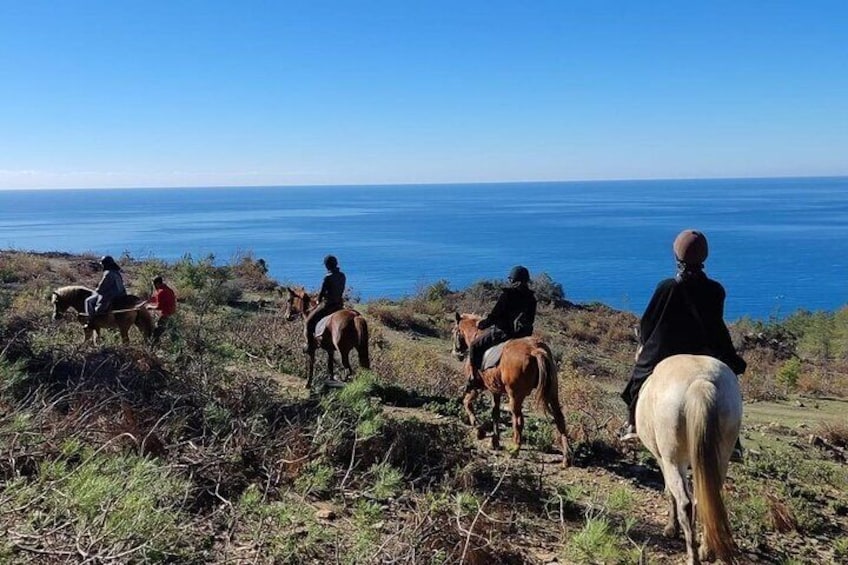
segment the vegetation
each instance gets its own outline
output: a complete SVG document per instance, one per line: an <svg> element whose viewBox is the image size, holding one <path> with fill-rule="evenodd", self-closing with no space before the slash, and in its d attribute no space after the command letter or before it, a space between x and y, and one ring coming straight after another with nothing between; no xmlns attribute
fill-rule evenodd
<svg viewBox="0 0 848 565"><path fill-rule="evenodd" d="M518 456L492 451L468 432L459 400L462 368L448 353L453 311L486 313L501 283L486 280L459 291L443 279L400 301L377 301L360 306L370 325L373 371L359 371L355 380L342 389L304 390L300 323L283 320L279 295L263 260L242 252L224 265L211 256L173 261L121 259L131 290L146 296L153 276L161 273L180 297L177 328L154 350L134 332L127 348L110 332L101 347L83 346L77 321L50 322L50 289L70 283L93 285L98 274L90 256L1 252L0 257L0 562L172 562L370 563L391 560L413 563L679 562L685 546L661 538L665 508L659 471L644 451L620 446L615 436L624 412L617 395L633 362L635 316L598 305L569 304L562 287L545 275L533 281L540 299L538 331L551 345L560 366L560 384L575 466L561 471L550 419L533 411L527 414L525 449ZM732 466L726 495L735 537L747 558L770 562L840 562L848 556L848 427L842 397L848 377L848 308L832 313L798 312L782 320L740 320L731 331L750 368L744 377L746 463Z"/></svg>

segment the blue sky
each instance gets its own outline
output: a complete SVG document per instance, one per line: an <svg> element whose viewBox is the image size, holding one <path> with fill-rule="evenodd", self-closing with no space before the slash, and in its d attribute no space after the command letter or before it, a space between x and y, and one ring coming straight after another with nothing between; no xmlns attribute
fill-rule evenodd
<svg viewBox="0 0 848 565"><path fill-rule="evenodd" d="M361 1L357 2L71 1L0 1L0 188L340 184L702 177L848 175L848 2L637 2Z"/></svg>

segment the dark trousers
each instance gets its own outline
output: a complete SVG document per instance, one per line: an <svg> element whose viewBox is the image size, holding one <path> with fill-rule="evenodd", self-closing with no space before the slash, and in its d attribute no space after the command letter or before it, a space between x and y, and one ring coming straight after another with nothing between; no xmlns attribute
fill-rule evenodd
<svg viewBox="0 0 848 565"><path fill-rule="evenodd" d="M305 334L307 346L309 350L315 349L318 345L315 341L314 333L318 323L322 318L342 309L344 304L338 303L332 303L320 302L309 314L305 321Z"/></svg>
<svg viewBox="0 0 848 565"><path fill-rule="evenodd" d="M161 337L165 332L170 330L172 321L170 317L160 317L157 321L153 331L152 337L152 341L154 345L159 343Z"/></svg>
<svg viewBox="0 0 848 565"><path fill-rule="evenodd" d="M651 374L643 375L644 374L634 372L621 395L621 397L628 406L629 410L628 419L628 423L635 426L635 410L640 390L649 376Z"/></svg>
<svg viewBox="0 0 848 565"><path fill-rule="evenodd" d="M483 330L474 340L469 346L469 358L472 368L475 372L480 369L486 350L498 344L506 341L511 338L503 331L499 327L494 326Z"/></svg>

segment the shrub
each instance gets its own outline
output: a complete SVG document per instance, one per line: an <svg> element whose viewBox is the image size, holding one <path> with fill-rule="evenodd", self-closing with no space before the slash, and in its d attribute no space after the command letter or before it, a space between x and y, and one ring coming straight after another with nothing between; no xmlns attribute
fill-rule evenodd
<svg viewBox="0 0 848 565"><path fill-rule="evenodd" d="M542 272L533 280L532 285L537 299L541 302L558 305L565 301L565 294L562 284L555 282L549 274Z"/></svg>
<svg viewBox="0 0 848 565"><path fill-rule="evenodd" d="M795 357L787 360L783 364L778 370L776 375L777 381L789 390L794 390L797 386L800 374L801 374L801 363L799 358Z"/></svg>

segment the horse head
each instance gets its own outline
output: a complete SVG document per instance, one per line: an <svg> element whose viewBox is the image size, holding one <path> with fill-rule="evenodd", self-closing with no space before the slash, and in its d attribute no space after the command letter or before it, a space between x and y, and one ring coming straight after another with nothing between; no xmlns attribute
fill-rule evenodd
<svg viewBox="0 0 848 565"><path fill-rule="evenodd" d="M298 315L305 316L311 309L314 305L313 300L304 289L298 289L287 287L286 289L288 297L286 303L286 308L284 316L287 321L293 321Z"/></svg>
<svg viewBox="0 0 848 565"><path fill-rule="evenodd" d="M463 360L467 354L469 346L478 332L477 325L481 317L471 314L459 314L458 311L455 315L455 323L452 332L452 354L459 360Z"/></svg>
<svg viewBox="0 0 848 565"><path fill-rule="evenodd" d="M82 286L67 286L56 289L51 295L51 302L53 306L52 320L56 321L70 308L74 309L78 312L84 312L84 307L85 299L89 297L93 292L92 290Z"/></svg>
<svg viewBox="0 0 848 565"><path fill-rule="evenodd" d="M69 307L67 303L62 299L61 295L54 291L51 296L51 302L53 305L52 321L57 321L61 316Z"/></svg>

